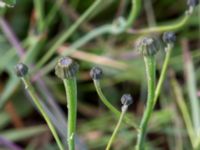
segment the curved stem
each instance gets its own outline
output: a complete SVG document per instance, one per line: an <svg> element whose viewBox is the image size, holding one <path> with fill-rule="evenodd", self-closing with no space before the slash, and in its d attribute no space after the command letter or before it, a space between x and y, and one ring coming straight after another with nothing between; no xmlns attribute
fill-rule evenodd
<svg viewBox="0 0 200 150"><path fill-rule="evenodd" d="M41 60L40 60L36 66L37 69L43 66L47 61L54 53L58 47L74 33L81 23L85 21L90 14L96 9L102 0L96 0L77 21L73 24L70 28L60 35L58 39L54 44L48 51L44 57L43 56Z"/></svg>
<svg viewBox="0 0 200 150"><path fill-rule="evenodd" d="M78 40L71 45L70 47L74 49L78 48L82 46L86 43L99 36L106 33L110 32L112 28L112 25L108 24L106 25L104 25L93 30ZM64 52L63 55L66 55Z"/></svg>
<svg viewBox="0 0 200 150"><path fill-rule="evenodd" d="M119 110L118 110L107 100L102 91L101 88L99 80L93 80L94 82L95 87L98 94L98 95L102 101L106 106L106 107L112 111L115 115L115 116L119 118L121 113ZM139 131L138 126L131 121L131 119L129 119L126 115L125 117L125 121L126 123L134 128L138 131Z"/></svg>
<svg viewBox="0 0 200 150"><path fill-rule="evenodd" d="M154 104L153 102L154 98L155 86L155 73L156 69L155 56L144 56L144 60L146 69L146 73L148 85L148 92L147 105L143 116L142 119L140 126L140 133L139 131L138 136L136 148L138 150L143 150L144 148L144 144L145 136L147 128L148 122L152 113Z"/></svg>
<svg viewBox="0 0 200 150"><path fill-rule="evenodd" d="M173 47L170 43L165 50L166 50L166 54L162 68L161 72L156 88L155 92L154 101L153 107L155 107L155 105L157 101L158 97L160 94L161 88L163 84L165 76L166 76L166 73L170 58L172 50L172 46Z"/></svg>
<svg viewBox="0 0 200 150"><path fill-rule="evenodd" d="M64 148L61 141L60 140L58 135L49 117L44 110L40 102L39 103L39 99L36 93L29 80L27 77L23 77L21 78L25 86L25 88L31 97L34 103L35 104L42 115L47 123L47 124L53 135L60 150L64 150Z"/></svg>
<svg viewBox="0 0 200 150"><path fill-rule="evenodd" d="M127 111L122 111L120 115L120 117L117 124L111 137L106 147L106 150L110 150L110 148L113 142L115 137L116 137L116 135L118 132L120 126L125 115L125 112Z"/></svg>
<svg viewBox="0 0 200 150"><path fill-rule="evenodd" d="M135 20L140 10L141 6L141 0L132 0L132 6L131 11L128 17L126 25L126 28L130 28Z"/></svg>
<svg viewBox="0 0 200 150"><path fill-rule="evenodd" d="M68 146L69 150L75 150L75 143L74 138L75 140L76 125L77 109L77 92L76 79L77 78L73 77L69 79L64 79L63 81L65 88L67 99L68 115Z"/></svg>
<svg viewBox="0 0 200 150"><path fill-rule="evenodd" d="M158 26L144 29L141 29L133 31L133 33L142 34L148 34L156 32L161 32L170 31L174 31L179 29L185 25L189 19L191 15L190 14L186 14L183 16L178 20L170 24Z"/></svg>
<svg viewBox="0 0 200 150"><path fill-rule="evenodd" d="M69 52L67 51L62 54L64 56L68 55L72 53L85 44L93 39L94 39L99 36L107 33L114 34L116 34L116 32L113 32L113 24L108 24L97 28L94 30L93 30L81 38L70 46L73 50L69 51ZM65 31L63 35L64 36L61 36L51 49L48 51L51 51L47 53L36 66L38 68L40 68L47 60L59 46L61 44L71 35L71 31L70 30L72 27L69 30L69 36L68 33L68 29L66 32L66 37L64 38ZM133 23L135 20L140 9L141 1L142 0L133 0L132 8L129 16L127 20L127 22L125 28L129 28ZM56 58L49 63L54 64L54 61L58 59ZM54 66L55 65L51 65L50 68L53 68ZM124 28L123 30L119 29L120 31L124 31ZM122 32L117 32L118 34ZM73 31L76 29L72 28L74 29ZM94 9L92 6L91 7Z"/></svg>

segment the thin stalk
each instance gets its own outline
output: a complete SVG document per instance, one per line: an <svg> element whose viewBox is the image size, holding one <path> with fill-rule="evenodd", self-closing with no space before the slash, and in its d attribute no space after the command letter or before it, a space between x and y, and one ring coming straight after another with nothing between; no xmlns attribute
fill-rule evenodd
<svg viewBox="0 0 200 150"><path fill-rule="evenodd" d="M111 110L111 112L112 112L114 113L116 117L120 118L120 116L121 112L118 110L107 100L102 91L101 88L99 80L93 80L94 82L95 87L98 94L98 95L107 108ZM126 123L134 128L139 132L138 126L134 123L126 116L125 117L125 121Z"/></svg>
<svg viewBox="0 0 200 150"><path fill-rule="evenodd" d="M113 29L113 24L106 24L108 25L104 25L93 30L84 36L74 43L73 43L71 47L74 48L78 48L82 46L86 43L95 38L103 34L110 33L110 34L114 34ZM125 28L124 30L131 27L131 26L135 20L137 16L140 9L141 1L142 0L132 0L132 6L131 11L128 17ZM121 31L123 31L122 29ZM63 55L65 55L64 53Z"/></svg>
<svg viewBox="0 0 200 150"><path fill-rule="evenodd" d="M50 24L51 23L52 23L54 18L55 18L56 15L58 10L59 10L60 7L63 2L63 0L58 0L60 1L55 1L55 3L52 7L47 16L44 23L44 26L48 27Z"/></svg>
<svg viewBox="0 0 200 150"><path fill-rule="evenodd" d="M160 76L156 87L154 99L153 101L154 101L153 107L155 107L155 105L160 94L161 88L163 84L166 74L167 69L169 62L172 50L172 45L170 44L169 43L166 49L166 54L162 68Z"/></svg>
<svg viewBox="0 0 200 150"><path fill-rule="evenodd" d="M176 22L170 23L172 24L162 25L158 26L144 29L141 29L133 31L133 33L142 34L148 34L156 32L160 32L171 31L175 31L183 27L188 21L191 16L190 14L185 14L185 15L180 18L181 19L174 21Z"/></svg>
<svg viewBox="0 0 200 150"><path fill-rule="evenodd" d="M104 25L93 30L78 40L71 45L70 47L74 49L78 48L82 46L86 43L87 43L93 39L103 34L108 33L112 30L112 25L108 24L106 25ZM66 55L64 52L63 55Z"/></svg>
<svg viewBox="0 0 200 150"><path fill-rule="evenodd" d="M113 133L112 134L112 135L106 147L106 150L110 150L110 149L115 137L116 137L117 134L120 126L125 115L126 111L122 111L120 115L120 117L116 126Z"/></svg>
<svg viewBox="0 0 200 150"><path fill-rule="evenodd" d="M46 112L44 110L40 102L39 103L39 99L36 93L29 80L27 77L23 77L21 78L25 86L25 88L31 97L33 101L44 118L47 123L47 124L53 135L60 150L64 150L64 148L60 139L59 138L59 137L50 119Z"/></svg>
<svg viewBox="0 0 200 150"><path fill-rule="evenodd" d="M144 144L145 136L147 128L148 122L152 113L154 104L155 83L155 79L156 63L155 56L144 56L144 60L146 69L147 82L148 86L148 92L147 105L143 116L142 119L140 126L140 133L139 131L138 136L136 148L138 150L143 150L144 148Z"/></svg>
<svg viewBox="0 0 200 150"><path fill-rule="evenodd" d="M191 55L189 51L189 48L186 41L183 53L184 51L184 56L185 74L187 86L187 89L189 97L191 107L191 111L192 119L196 135L200 138L200 103L198 98L197 95L196 79L194 65L192 60Z"/></svg>
<svg viewBox="0 0 200 150"><path fill-rule="evenodd" d="M76 125L77 109L77 92L76 79L77 78L73 77L68 79L63 79L63 81L65 88L67 99L68 115L68 146L69 150L75 150L75 142L74 138L75 140Z"/></svg>
<svg viewBox="0 0 200 150"><path fill-rule="evenodd" d="M141 0L132 0L132 6L131 11L128 17L126 25L126 28L130 28L133 24L141 8Z"/></svg>
<svg viewBox="0 0 200 150"><path fill-rule="evenodd" d="M71 28L63 33L56 42L53 46L44 57L40 60L36 66L39 68L51 57L54 52L64 41L68 39L70 35L74 32L79 25L86 19L89 14L90 13L100 4L100 0L98 0L80 17L75 24L71 26ZM74 43L72 44L71 48L73 49L77 49L93 39L103 34L109 33L111 34L116 34L116 32L114 33L113 28L113 24L108 24L97 28L94 30L93 30L84 36ZM127 20L126 27L127 28L131 26L135 20L140 9L141 1L142 0L133 0L132 8ZM69 53L67 52L62 54L63 56L67 56ZM119 29L119 30L124 31L124 28L123 30ZM57 60L57 58L54 60L53 61ZM122 32L117 32L120 33Z"/></svg>
<svg viewBox="0 0 200 150"><path fill-rule="evenodd" d="M193 148L195 148L195 134L192 124L189 112L187 108L187 104L186 104L184 99L183 94L181 91L181 88L179 84L173 76L171 82L171 83L173 91L175 95L178 106L182 114L183 120L186 126L186 127L189 137L190 140Z"/></svg>
<svg viewBox="0 0 200 150"><path fill-rule="evenodd" d="M44 17L44 15L43 8L44 10L43 5L44 1L40 0L34 0L34 4L36 11L36 13L38 21L37 20L38 24L38 28L40 32L41 31L43 30L43 26L44 22L43 23Z"/></svg>
<svg viewBox="0 0 200 150"><path fill-rule="evenodd" d="M83 23L92 12L98 7L102 0L96 0L86 11L70 28L60 35L58 39L54 44L48 51L41 59L36 66L36 68L39 68L43 66L47 61L54 53L58 47L74 33L81 23Z"/></svg>

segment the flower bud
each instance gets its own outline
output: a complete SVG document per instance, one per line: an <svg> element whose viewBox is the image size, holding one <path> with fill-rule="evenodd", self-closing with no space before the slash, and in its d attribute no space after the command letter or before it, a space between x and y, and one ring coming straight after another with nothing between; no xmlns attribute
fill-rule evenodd
<svg viewBox="0 0 200 150"><path fill-rule="evenodd" d="M133 100L131 95L129 94L124 94L121 98L121 102L123 105L127 105L128 106L133 103Z"/></svg>
<svg viewBox="0 0 200 150"><path fill-rule="evenodd" d="M159 43L158 39L151 37L145 37L141 39L140 39L137 45L137 47L141 53L142 55L147 56L151 56L155 55L160 48L161 48L161 44Z"/></svg>
<svg viewBox="0 0 200 150"><path fill-rule="evenodd" d="M98 80L102 78L103 72L101 68L97 67L93 67L90 72L90 75L93 80Z"/></svg>
<svg viewBox="0 0 200 150"><path fill-rule="evenodd" d="M64 79L70 78L75 76L77 72L79 67L77 63L72 59L68 57L60 57L62 58L58 59L55 69L55 73L59 78Z"/></svg>
<svg viewBox="0 0 200 150"><path fill-rule="evenodd" d="M166 32L164 33L162 38L165 43L174 43L176 40L176 36L174 32Z"/></svg>
<svg viewBox="0 0 200 150"><path fill-rule="evenodd" d="M188 0L187 3L188 6L190 7L194 7L198 5L199 4L199 0Z"/></svg>
<svg viewBox="0 0 200 150"><path fill-rule="evenodd" d="M18 63L15 67L15 71L18 77L24 77L28 72L28 68L25 64L21 63Z"/></svg>

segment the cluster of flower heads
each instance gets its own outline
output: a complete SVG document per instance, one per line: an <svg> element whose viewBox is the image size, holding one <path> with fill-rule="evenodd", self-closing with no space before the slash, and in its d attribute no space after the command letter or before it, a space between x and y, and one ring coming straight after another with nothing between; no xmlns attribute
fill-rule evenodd
<svg viewBox="0 0 200 150"><path fill-rule="evenodd" d="M140 39L139 40L137 43L136 47L141 54L145 56L152 56L156 54L161 48L162 50L162 45L160 40L158 40L160 39L154 36L146 36L148 37L144 37ZM162 37L163 42L168 45L169 44L173 44L176 40L176 36L174 32L165 32Z"/></svg>

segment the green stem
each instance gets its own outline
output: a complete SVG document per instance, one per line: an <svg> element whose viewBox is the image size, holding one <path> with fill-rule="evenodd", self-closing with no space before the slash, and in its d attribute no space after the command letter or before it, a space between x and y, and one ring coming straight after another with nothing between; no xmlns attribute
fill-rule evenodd
<svg viewBox="0 0 200 150"><path fill-rule="evenodd" d="M188 93L191 107L191 111L192 119L196 135L200 138L200 104L199 100L197 96L197 92L196 81L194 65L192 61L191 55L189 51L190 50L185 49L184 52L184 60L185 68L186 80Z"/></svg>
<svg viewBox="0 0 200 150"><path fill-rule="evenodd" d="M60 7L63 2L63 0L57 0L59 1L55 1L55 3L52 7L47 16L45 20L44 26L46 27L50 26L50 23L52 23L54 18L55 18L56 14L57 14Z"/></svg>
<svg viewBox="0 0 200 150"><path fill-rule="evenodd" d="M130 28L133 24L136 19L136 17L137 17L141 7L141 0L132 0L132 6L131 11L128 17L126 25L126 28Z"/></svg>
<svg viewBox="0 0 200 150"><path fill-rule="evenodd" d="M93 80L94 82L95 87L98 94L98 95L102 101L106 106L106 107L112 111L115 115L115 116L119 118L121 113L119 110L118 110L107 100L102 91L101 88L99 80ZM138 126L131 121L131 119L129 119L126 115L125 117L125 121L126 123L134 128L138 131L139 131Z"/></svg>
<svg viewBox="0 0 200 150"><path fill-rule="evenodd" d="M142 119L140 126L140 133L139 131L138 136L136 148L138 150L143 150L144 148L144 144L145 136L149 119L150 119L153 109L155 88L155 77L156 65L155 56L144 56L144 60L146 69L146 73L148 86L148 92L147 105L143 116Z"/></svg>
<svg viewBox="0 0 200 150"><path fill-rule="evenodd" d="M155 107L155 105L160 94L161 88L163 84L166 74L167 69L169 62L172 50L172 45L170 44L169 43L166 49L166 54L162 68L161 72L156 88L155 92L154 101L153 107Z"/></svg>
<svg viewBox="0 0 200 150"><path fill-rule="evenodd" d="M106 24L108 25L104 25L93 30L80 39L74 43L73 43L71 47L75 49L76 48L78 48L82 46L86 43L95 38L98 36L99 36L106 33L114 34L113 29L113 24ZM125 28L126 29L130 27L131 27L131 26L135 20L139 12L141 3L141 0L132 0L132 6L131 11L128 17ZM65 54L66 53L62 54L65 55ZM125 30L120 30L123 31Z"/></svg>
<svg viewBox="0 0 200 150"><path fill-rule="evenodd" d="M29 80L27 77L23 77L21 78L25 86L25 88L31 97L33 101L44 118L47 123L47 124L53 135L55 139L60 150L64 150L64 148L61 141L60 140L58 135L49 117L44 110L40 102L39 103L39 99L36 93Z"/></svg>
<svg viewBox="0 0 200 150"><path fill-rule="evenodd" d="M117 124L111 137L106 147L106 150L110 150L110 148L113 142L115 137L116 137L116 135L118 132L120 126L125 115L126 111L122 111L120 115L120 117Z"/></svg>
<svg viewBox="0 0 200 150"><path fill-rule="evenodd" d="M69 150L75 150L75 138L76 126L77 110L77 90L76 79L75 77L71 77L73 78L65 79L63 80L66 92L67 99L68 115L68 146Z"/></svg>
<svg viewBox="0 0 200 150"><path fill-rule="evenodd" d="M85 13L84 15L79 18L75 24L71 26L72 27L61 35L61 36L56 42L53 46L43 58L38 63L36 66L39 68L51 57L54 52L64 41L68 39L68 38L76 29L87 17L99 4L101 0L97 0ZM100 35L107 33L109 33L113 34L113 26L112 24L108 24L100 27L90 32L76 42L71 46L74 50L75 52L75 49L80 47L84 45L84 44ZM126 28L130 27L135 19L140 9L140 0L133 0L133 3L132 7L131 12L127 20L126 27ZM63 56L64 55L70 54L67 51L66 54L64 52Z"/></svg>
<svg viewBox="0 0 200 150"><path fill-rule="evenodd" d="M156 32L161 32L170 31L174 31L179 29L185 25L191 16L192 15L186 14L183 16L178 20L172 23L171 24L158 26L144 29L136 30L135 33L142 34L148 34Z"/></svg>
<svg viewBox="0 0 200 150"><path fill-rule="evenodd" d="M112 28L112 25L108 24L109 25L104 25L93 30L78 40L71 45L70 47L74 49L78 48L82 46L86 43L95 38L103 34L110 32ZM63 53L63 55L68 55L64 53Z"/></svg>
<svg viewBox="0 0 200 150"><path fill-rule="evenodd" d="M38 21L38 27L39 31L42 31L43 30L44 20L43 22L44 18L43 5L44 2L40 0L34 0L35 10L36 8L36 14L38 19L37 23Z"/></svg>
<svg viewBox="0 0 200 150"><path fill-rule="evenodd" d="M178 106L182 114L184 122L185 122L186 127L189 137L190 140L193 148L195 149L195 141L199 139L197 137L195 140L195 134L192 124L190 117L189 110L188 112L187 105L183 97L183 93L181 92L181 88L180 86L174 77L173 76L171 81L172 89L173 89L177 102Z"/></svg>
<svg viewBox="0 0 200 150"><path fill-rule="evenodd" d="M98 6L102 0L96 0L86 11L70 28L60 35L58 39L54 44L48 51L44 56L38 63L36 66L37 69L43 66L54 53L58 47L74 33L81 23L83 23L87 18Z"/></svg>

